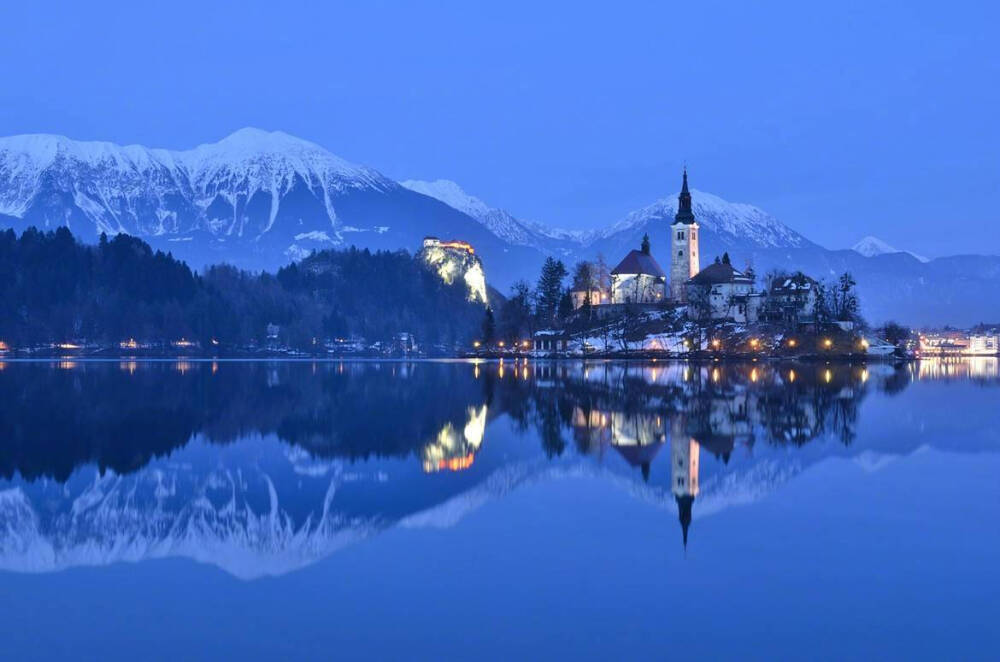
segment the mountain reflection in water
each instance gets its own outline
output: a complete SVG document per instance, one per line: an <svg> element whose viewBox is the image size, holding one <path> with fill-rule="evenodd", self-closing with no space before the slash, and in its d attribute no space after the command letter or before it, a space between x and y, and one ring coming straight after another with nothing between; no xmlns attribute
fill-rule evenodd
<svg viewBox="0 0 1000 662"><path fill-rule="evenodd" d="M970 388L994 386L998 380L997 359L927 361L903 366L781 363L722 364L590 362L104 362L0 363L0 568L19 571L49 571L75 566L179 556L212 563L242 578L279 574L310 564L344 546L394 526L451 526L469 511L522 485L568 475L596 475L669 512L682 545L694 535L692 521L733 504L753 501L816 462L836 454L871 464L918 449L921 436L900 434L855 445L862 404L871 393L894 395L925 382L962 381ZM957 440L945 434L935 443L962 451L994 449L987 438Z"/></svg>

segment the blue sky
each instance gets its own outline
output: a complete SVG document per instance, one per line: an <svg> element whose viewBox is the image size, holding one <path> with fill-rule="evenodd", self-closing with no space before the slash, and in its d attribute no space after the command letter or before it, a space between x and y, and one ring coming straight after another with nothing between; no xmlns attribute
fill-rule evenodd
<svg viewBox="0 0 1000 662"><path fill-rule="evenodd" d="M320 143L345 158L375 167L393 178L452 178L472 193L519 216L565 227L607 226L632 209L677 191L680 165L688 162L694 186L731 200L757 204L821 244L845 247L867 233L929 256L965 252L1000 252L1000 129L1000 49L992 42L1000 14L994 3L758 3L699 2L594 4L434 2L295 3L127 3L6 3L0 10L0 134L44 132L178 149L216 140L243 126L279 129Z"/></svg>

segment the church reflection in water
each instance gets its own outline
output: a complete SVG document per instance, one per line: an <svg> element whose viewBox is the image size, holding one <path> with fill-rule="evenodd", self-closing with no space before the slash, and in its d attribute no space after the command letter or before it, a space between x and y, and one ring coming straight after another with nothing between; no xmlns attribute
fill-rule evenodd
<svg viewBox="0 0 1000 662"><path fill-rule="evenodd" d="M103 558L109 561L171 553L199 559L227 549L212 561L241 576L281 573L402 521L454 521L466 509L557 471L605 478L676 516L685 547L695 519L772 490L802 468L830 456L913 452L921 442L918 434L868 440L864 449L855 448L862 402L873 392L890 398L919 382L942 379L997 384L996 359L976 362L933 361L895 366L885 364L616 362L197 362L0 362L0 568L56 569ZM948 435L936 435L934 444L953 443ZM962 451L976 448L965 438Z"/></svg>

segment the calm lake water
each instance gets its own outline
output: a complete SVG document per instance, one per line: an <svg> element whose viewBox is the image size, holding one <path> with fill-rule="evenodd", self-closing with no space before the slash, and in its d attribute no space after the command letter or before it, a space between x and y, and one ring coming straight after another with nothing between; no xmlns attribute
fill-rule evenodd
<svg viewBox="0 0 1000 662"><path fill-rule="evenodd" d="M356 362L0 362L0 639L4 659L631 659L808 658L997 659L1000 611L1000 376L995 358L898 366L799 364Z"/></svg>

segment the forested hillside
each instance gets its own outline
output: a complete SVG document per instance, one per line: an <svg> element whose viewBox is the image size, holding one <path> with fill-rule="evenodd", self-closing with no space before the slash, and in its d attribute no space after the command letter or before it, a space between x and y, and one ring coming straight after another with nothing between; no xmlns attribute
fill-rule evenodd
<svg viewBox="0 0 1000 662"><path fill-rule="evenodd" d="M65 227L46 234L30 227L19 238L11 229L0 234L0 340L15 347L76 340L113 344L132 338L153 343L185 338L209 345L213 340L223 347L265 343L268 324L278 326L280 343L307 349L328 338L359 336L371 341L390 339L395 333L411 332L423 343L467 342L476 332L483 317L483 306L467 302L463 285L448 285L404 251L374 253L367 250L324 251L272 274L253 274L228 266L214 266L199 275L169 254L153 250L142 240L122 234L109 239L103 235L96 246L79 243Z"/></svg>

